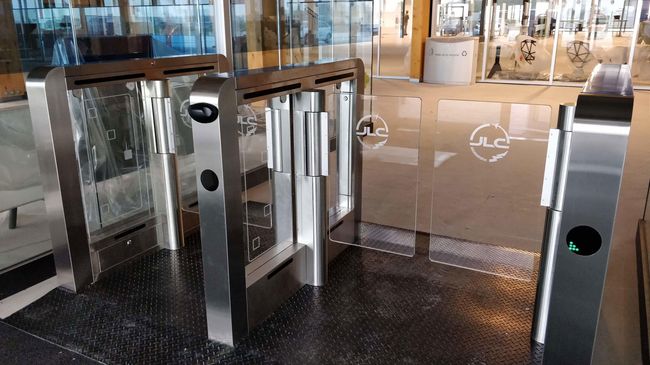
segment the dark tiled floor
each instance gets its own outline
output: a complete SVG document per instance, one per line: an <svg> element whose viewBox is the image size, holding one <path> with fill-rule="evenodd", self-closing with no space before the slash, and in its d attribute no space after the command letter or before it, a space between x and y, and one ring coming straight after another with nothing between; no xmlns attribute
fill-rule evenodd
<svg viewBox="0 0 650 365"><path fill-rule="evenodd" d="M206 333L199 243L195 242L179 252L161 251L138 259L78 295L56 290L8 319L11 324L97 360L112 364L135 363L151 364L194 363L383 364L523 364L539 362L539 352L531 348L529 338L534 298L535 278L529 282L509 279L433 263L428 260L425 237L420 239L416 257L410 258L352 247L331 263L329 284L324 288L304 287L234 349L206 340Z"/></svg>
<svg viewBox="0 0 650 365"><path fill-rule="evenodd" d="M72 352L61 347L21 331L4 323L0 322L0 364L50 364L55 365L74 364L96 364L98 363L80 354Z"/></svg>

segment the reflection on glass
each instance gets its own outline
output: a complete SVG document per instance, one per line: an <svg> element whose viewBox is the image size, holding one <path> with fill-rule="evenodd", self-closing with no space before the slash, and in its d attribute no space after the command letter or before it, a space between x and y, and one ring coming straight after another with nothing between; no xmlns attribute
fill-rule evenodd
<svg viewBox="0 0 650 365"><path fill-rule="evenodd" d="M558 26L559 36L554 79L560 81L581 82L585 81L597 63L627 63L632 42L631 38L634 30L634 18L636 14L636 2L631 2L624 0L613 0L608 2L572 0L567 0L560 9Z"/></svg>
<svg viewBox="0 0 650 365"><path fill-rule="evenodd" d="M248 262L252 261L260 255L278 243L275 238L274 231L272 184L272 177L271 170L268 165L267 136L265 113L266 102L251 103L238 106L238 113L240 161L243 184L242 198L243 204L243 228Z"/></svg>
<svg viewBox="0 0 650 365"><path fill-rule="evenodd" d="M438 15L436 35L441 36L453 36L457 35L476 36L482 35L481 21L482 7L482 1L466 0L442 0L437 4L438 8Z"/></svg>
<svg viewBox="0 0 650 365"><path fill-rule="evenodd" d="M492 3L492 20L488 48L486 68L486 78L496 80L500 79L513 80L548 80L551 66L553 44L554 40L553 35L555 24L553 17L552 2L544 1L521 1L510 0Z"/></svg>
<svg viewBox="0 0 650 365"><path fill-rule="evenodd" d="M632 67L632 75L634 84L641 86L650 86L650 19L648 11L650 4L650 0L643 0L642 2L643 6L639 9L640 15L640 19L638 35L636 42Z"/></svg>

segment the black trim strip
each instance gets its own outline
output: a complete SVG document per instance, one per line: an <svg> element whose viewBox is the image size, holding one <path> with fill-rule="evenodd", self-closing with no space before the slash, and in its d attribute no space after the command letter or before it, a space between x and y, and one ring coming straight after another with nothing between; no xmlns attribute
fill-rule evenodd
<svg viewBox="0 0 650 365"><path fill-rule="evenodd" d="M212 65L208 66L201 66L185 68L176 69L164 70L163 73L165 75L172 75L177 74L194 72L201 71L211 71L215 69L216 68Z"/></svg>
<svg viewBox="0 0 650 365"><path fill-rule="evenodd" d="M342 225L343 225L344 221L342 220L341 220L335 224L331 227L330 227L329 231L331 232L335 230Z"/></svg>
<svg viewBox="0 0 650 365"><path fill-rule="evenodd" d="M294 83L288 85L277 87L246 93L243 95L243 99L246 100L273 94L281 92L289 91L301 88L301 83Z"/></svg>
<svg viewBox="0 0 650 365"><path fill-rule="evenodd" d="M267 280L270 279L281 271L288 266L293 262L293 258L290 258L281 264L277 267L271 272L267 275Z"/></svg>
<svg viewBox="0 0 650 365"><path fill-rule="evenodd" d="M354 72L350 72L348 73L320 78L315 80L315 84L320 84L343 79L347 79L354 76Z"/></svg>
<svg viewBox="0 0 650 365"><path fill-rule="evenodd" d="M118 240L124 237L142 229L146 227L146 224L144 223L126 230L114 236L114 240Z"/></svg>
<svg viewBox="0 0 650 365"><path fill-rule="evenodd" d="M91 84L118 81L144 78L147 75L144 73L135 73L133 74L129 74L113 76L95 78L74 80L74 85L87 85Z"/></svg>
<svg viewBox="0 0 650 365"><path fill-rule="evenodd" d="M52 277L56 276L56 269L52 253L15 268L0 275L0 299L6 298Z"/></svg>
<svg viewBox="0 0 650 365"><path fill-rule="evenodd" d="M242 191L244 191L252 188L268 181L269 181L269 170L266 164L264 164L257 167L250 169L246 173L241 175L241 179Z"/></svg>

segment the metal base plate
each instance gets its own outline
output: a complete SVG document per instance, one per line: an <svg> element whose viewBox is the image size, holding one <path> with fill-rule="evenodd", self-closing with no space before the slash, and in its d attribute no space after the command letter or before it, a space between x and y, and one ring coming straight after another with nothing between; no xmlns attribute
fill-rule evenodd
<svg viewBox="0 0 650 365"><path fill-rule="evenodd" d="M396 364L523 364L540 362L541 349L530 348L530 334L536 281L525 282L433 263L428 260L428 237L419 236L417 256L410 258L350 246L331 263L328 286L321 288L305 286L262 323L235 349L206 340L200 247L197 241L188 240L188 246L178 251L160 251L143 256L123 266L79 295L58 289L7 319L10 324L106 363L145 363L149 364L198 363L253 363Z"/></svg>

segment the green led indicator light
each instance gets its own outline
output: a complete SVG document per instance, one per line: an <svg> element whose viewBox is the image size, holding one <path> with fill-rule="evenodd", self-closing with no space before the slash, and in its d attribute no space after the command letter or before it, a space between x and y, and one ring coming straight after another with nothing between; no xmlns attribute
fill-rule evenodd
<svg viewBox="0 0 650 365"><path fill-rule="evenodd" d="M568 246L570 251L575 252L579 252L579 248L575 245L573 241L570 241Z"/></svg>

